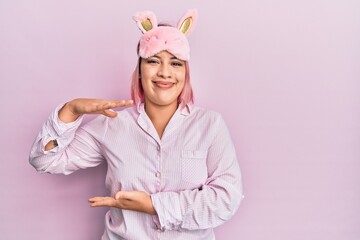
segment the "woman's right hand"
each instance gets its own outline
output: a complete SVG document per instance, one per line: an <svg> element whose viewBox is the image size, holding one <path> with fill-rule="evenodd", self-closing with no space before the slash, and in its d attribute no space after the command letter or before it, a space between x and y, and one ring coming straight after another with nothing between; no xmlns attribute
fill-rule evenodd
<svg viewBox="0 0 360 240"><path fill-rule="evenodd" d="M102 114L108 117L112 118L117 116L116 112L111 109L116 108L132 105L134 101L130 100L111 100L95 99L79 98L66 103L59 112L59 119L65 123L69 123L75 121L80 115L85 114Z"/></svg>

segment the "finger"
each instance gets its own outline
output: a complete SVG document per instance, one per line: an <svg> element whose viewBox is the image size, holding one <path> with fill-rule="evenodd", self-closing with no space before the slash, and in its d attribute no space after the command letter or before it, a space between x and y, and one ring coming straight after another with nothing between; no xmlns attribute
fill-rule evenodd
<svg viewBox="0 0 360 240"><path fill-rule="evenodd" d="M112 207L112 204L108 202L93 202L95 203L91 203L90 206L91 207Z"/></svg>
<svg viewBox="0 0 360 240"><path fill-rule="evenodd" d="M111 107L114 108L115 108L128 106L133 104L134 103L133 100L115 100L114 102L113 100L114 106Z"/></svg>
<svg viewBox="0 0 360 240"><path fill-rule="evenodd" d="M99 110L103 110L113 108L113 105L111 101L108 101L104 102L101 106Z"/></svg>
<svg viewBox="0 0 360 240"><path fill-rule="evenodd" d="M97 112L104 110L113 108L116 105L111 101L106 100L102 100L99 102L94 103L94 110Z"/></svg>
<svg viewBox="0 0 360 240"><path fill-rule="evenodd" d="M118 200L122 198L123 198L123 193L125 192L120 191L115 194L115 199Z"/></svg>
<svg viewBox="0 0 360 240"><path fill-rule="evenodd" d="M88 199L89 202L93 202L100 201L104 199L104 197L95 197Z"/></svg>
<svg viewBox="0 0 360 240"><path fill-rule="evenodd" d="M104 110L103 109L102 114L108 117L113 118L117 116L117 113L111 109L106 109L108 110Z"/></svg>
<svg viewBox="0 0 360 240"><path fill-rule="evenodd" d="M128 101L122 100L113 100L111 101L107 101L102 104L99 107L98 105L97 111L102 110L107 110L109 109L122 107L126 106L131 105L133 104L133 100L126 100Z"/></svg>
<svg viewBox="0 0 360 240"><path fill-rule="evenodd" d="M97 103L99 104L94 104L91 109L88 109L87 112L93 114L102 114L106 115L108 114L104 114L104 110L109 110L113 107L111 103L112 102L107 101L105 102L100 103L102 104ZM113 116L113 114L108 115L111 116Z"/></svg>
<svg viewBox="0 0 360 240"><path fill-rule="evenodd" d="M112 118L117 116L117 112L112 111L113 108L118 108L128 106L133 104L133 100L113 100L111 101L98 99L94 99L94 101L90 104L84 107L84 109L80 112L84 113L93 114L102 114L108 117Z"/></svg>
<svg viewBox="0 0 360 240"><path fill-rule="evenodd" d="M115 205L115 199L111 197L96 197L89 199L90 205L92 207L111 207Z"/></svg>
<svg viewBox="0 0 360 240"><path fill-rule="evenodd" d="M134 103L134 101L132 100L127 100L125 104L128 105L133 105Z"/></svg>
<svg viewBox="0 0 360 240"><path fill-rule="evenodd" d="M103 110L104 108L104 103L94 102L90 104L88 104L88 105L84 107L84 113L96 113Z"/></svg>
<svg viewBox="0 0 360 240"><path fill-rule="evenodd" d="M126 106L131 105L133 104L133 100L130 100L126 101L122 100L120 101L114 101L108 102L103 105L102 106L103 110L101 111L97 111L94 113L100 113L108 117L109 117L113 118L117 116L117 113L111 109L113 108L117 108Z"/></svg>
<svg viewBox="0 0 360 240"><path fill-rule="evenodd" d="M92 198L88 200L90 204L91 207L98 206L99 206L99 204L104 202L104 197L94 197L96 198Z"/></svg>

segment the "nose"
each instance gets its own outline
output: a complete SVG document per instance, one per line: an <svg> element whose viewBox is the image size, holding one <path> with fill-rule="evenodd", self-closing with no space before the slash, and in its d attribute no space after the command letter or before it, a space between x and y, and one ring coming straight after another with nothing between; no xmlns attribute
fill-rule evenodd
<svg viewBox="0 0 360 240"><path fill-rule="evenodd" d="M171 78L172 75L170 66L169 66L166 64L161 64L161 66L159 66L158 72L158 76L166 79L167 78Z"/></svg>

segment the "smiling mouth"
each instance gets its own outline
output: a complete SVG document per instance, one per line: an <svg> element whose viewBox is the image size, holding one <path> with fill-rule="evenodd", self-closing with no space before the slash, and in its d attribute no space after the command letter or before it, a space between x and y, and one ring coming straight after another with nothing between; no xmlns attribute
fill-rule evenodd
<svg viewBox="0 0 360 240"><path fill-rule="evenodd" d="M172 82L162 81L153 81L154 84L159 88L166 89L170 88L176 84Z"/></svg>

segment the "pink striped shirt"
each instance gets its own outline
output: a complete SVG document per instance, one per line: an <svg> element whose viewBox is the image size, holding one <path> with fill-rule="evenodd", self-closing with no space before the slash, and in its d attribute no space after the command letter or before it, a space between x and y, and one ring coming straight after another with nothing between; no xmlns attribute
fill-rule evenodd
<svg viewBox="0 0 360 240"><path fill-rule="evenodd" d="M106 215L106 226L102 239L132 239L136 240L155 239L200 239L211 240L215 239L213 228L223 223L232 217L236 211L243 197L240 171L236 157L235 149L224 121L218 113L193 106L188 106L175 112L160 139L142 104L136 107L131 107L118 111L117 118L110 118L100 115L88 123L81 126L82 117L70 124L65 124L58 119L58 111L62 106L58 107L44 124L32 147L30 155L30 162L39 172L69 174L79 169L97 166L106 160L108 167L106 178L106 186L112 196L119 191L144 191L150 195L157 215L150 215L145 213L115 208L110 208ZM57 139L58 147L48 151L44 151L44 147L51 139Z"/></svg>

